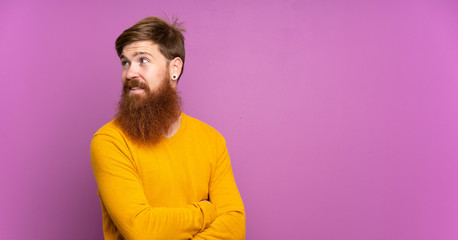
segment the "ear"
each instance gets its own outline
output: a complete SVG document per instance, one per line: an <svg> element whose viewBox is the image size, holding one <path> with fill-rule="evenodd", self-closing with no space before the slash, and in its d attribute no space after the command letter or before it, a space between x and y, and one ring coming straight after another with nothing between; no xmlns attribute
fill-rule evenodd
<svg viewBox="0 0 458 240"><path fill-rule="evenodd" d="M176 87L177 83L182 71L183 63L182 59L178 57L177 57L173 59L172 59L169 64L169 70L171 79L170 79L172 86ZM174 75L178 76L176 77L178 78L174 80L172 77Z"/></svg>

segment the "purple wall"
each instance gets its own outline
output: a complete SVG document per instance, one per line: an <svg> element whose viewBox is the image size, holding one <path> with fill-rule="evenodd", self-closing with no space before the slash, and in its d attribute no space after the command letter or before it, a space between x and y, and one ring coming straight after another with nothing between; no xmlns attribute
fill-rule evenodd
<svg viewBox="0 0 458 240"><path fill-rule="evenodd" d="M142 2L120 1L63 3L59 1L10 1L0 2L0 110L1 114L0 135L1 164L0 171L0 239L101 239L101 213L89 159L89 146L92 134L112 118L120 92L121 67L114 50L114 39L126 28L147 15L175 14L186 23L187 57L185 71L179 86L185 101L185 112L214 126L226 137L238 185L246 206L247 220L247 239L284 239L351 240L458 239L458 1L452 1L284 1L146 1Z"/></svg>

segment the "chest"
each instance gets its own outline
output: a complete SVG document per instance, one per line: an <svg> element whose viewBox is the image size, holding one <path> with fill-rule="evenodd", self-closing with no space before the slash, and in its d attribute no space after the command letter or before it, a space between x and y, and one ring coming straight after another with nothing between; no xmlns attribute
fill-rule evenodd
<svg viewBox="0 0 458 240"><path fill-rule="evenodd" d="M212 164L215 159L212 149L195 146L180 147L171 145L160 148L140 151L134 156L134 160L137 166L138 175L143 185L144 191L149 203L153 206L164 206L169 207L190 204L208 198L209 185L212 169Z"/></svg>

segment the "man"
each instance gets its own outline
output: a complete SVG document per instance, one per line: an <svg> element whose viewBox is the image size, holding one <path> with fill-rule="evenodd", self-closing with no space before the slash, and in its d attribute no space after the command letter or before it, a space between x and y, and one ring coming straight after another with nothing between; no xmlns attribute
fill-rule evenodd
<svg viewBox="0 0 458 240"><path fill-rule="evenodd" d="M105 239L243 239L245 235L245 214L243 204L235 183L224 138L210 126L181 112L180 101L176 88L182 72L185 59L183 30L175 19L171 25L158 17L147 17L123 32L116 40L116 49L122 64L122 77L123 89L118 111L115 119L105 125L95 133L91 145L91 164L98 187L103 217L103 230Z"/></svg>

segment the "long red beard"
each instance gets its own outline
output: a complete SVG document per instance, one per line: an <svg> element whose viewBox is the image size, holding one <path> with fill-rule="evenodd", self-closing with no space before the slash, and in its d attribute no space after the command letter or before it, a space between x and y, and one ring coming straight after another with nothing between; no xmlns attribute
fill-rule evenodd
<svg viewBox="0 0 458 240"><path fill-rule="evenodd" d="M128 81L123 87L123 91L122 96L118 104L118 111L115 122L119 125L125 134L134 142L144 145L154 144L160 141L162 137L166 135L174 122L175 124L181 113L181 99L176 90L172 88L167 78L165 78L157 90L151 92L147 84L136 80ZM129 94L130 87L139 87L144 89L145 93L144 95Z"/></svg>

